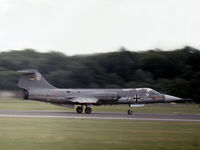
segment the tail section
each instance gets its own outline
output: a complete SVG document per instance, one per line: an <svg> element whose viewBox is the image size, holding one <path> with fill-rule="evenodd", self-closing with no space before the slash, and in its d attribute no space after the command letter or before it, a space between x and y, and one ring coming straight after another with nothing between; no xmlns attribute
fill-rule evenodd
<svg viewBox="0 0 200 150"><path fill-rule="evenodd" d="M51 89L55 88L55 87L48 83L44 77L42 76L41 75L37 70L33 69L25 69L27 70L22 70L17 72L23 73L18 82L18 87L28 90L36 88L44 88Z"/></svg>

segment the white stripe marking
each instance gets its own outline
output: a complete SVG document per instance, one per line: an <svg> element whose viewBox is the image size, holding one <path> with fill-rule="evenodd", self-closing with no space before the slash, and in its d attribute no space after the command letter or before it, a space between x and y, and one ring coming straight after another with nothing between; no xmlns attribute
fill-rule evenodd
<svg viewBox="0 0 200 150"><path fill-rule="evenodd" d="M133 120L150 121L178 121L195 122L200 122L200 120L192 119L169 119L153 118L130 118L114 117L94 117L90 116L92 117L80 116L54 116L46 115L48 116L40 115L0 115L0 117L10 117L21 118L19 117L24 118L63 118L70 119L68 118L73 119L92 119L109 120Z"/></svg>

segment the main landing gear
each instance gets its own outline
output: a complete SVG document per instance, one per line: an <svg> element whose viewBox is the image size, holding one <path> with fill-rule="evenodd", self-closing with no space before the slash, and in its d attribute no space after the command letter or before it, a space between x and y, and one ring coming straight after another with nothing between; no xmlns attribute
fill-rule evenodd
<svg viewBox="0 0 200 150"><path fill-rule="evenodd" d="M86 115L87 114L91 114L92 110L90 107L86 107L85 110Z"/></svg>
<svg viewBox="0 0 200 150"><path fill-rule="evenodd" d="M24 89L23 90L23 99L26 100L28 99L29 95L28 91Z"/></svg>
<svg viewBox="0 0 200 150"><path fill-rule="evenodd" d="M82 113L83 111L83 107L82 106L78 106L76 109L77 113Z"/></svg>
<svg viewBox="0 0 200 150"><path fill-rule="evenodd" d="M77 113L82 113L83 111L83 106L78 106L76 109ZM86 114L91 114L92 110L90 107L86 106L85 111Z"/></svg>

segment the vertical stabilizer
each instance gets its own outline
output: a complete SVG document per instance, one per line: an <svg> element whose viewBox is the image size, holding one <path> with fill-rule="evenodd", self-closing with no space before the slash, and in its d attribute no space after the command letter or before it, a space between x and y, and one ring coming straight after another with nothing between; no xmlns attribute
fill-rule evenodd
<svg viewBox="0 0 200 150"><path fill-rule="evenodd" d="M22 88L27 90L37 88L44 88L51 89L55 88L55 87L51 85L51 84L47 82L45 78L42 76L41 75L37 70L33 69L25 69L27 70L22 70L17 72L23 73L18 82L18 87Z"/></svg>

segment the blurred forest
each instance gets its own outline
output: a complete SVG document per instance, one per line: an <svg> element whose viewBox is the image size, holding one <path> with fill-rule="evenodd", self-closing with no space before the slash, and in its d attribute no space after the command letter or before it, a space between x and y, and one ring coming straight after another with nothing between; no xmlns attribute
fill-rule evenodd
<svg viewBox="0 0 200 150"><path fill-rule="evenodd" d="M86 55L67 56L62 53L56 52L40 53L30 49L20 51L0 52L0 90L19 90L17 84L20 74L16 72L17 70L34 68L39 70L50 83L59 88L131 88L148 87L164 93L185 98L190 98L200 102L200 50L187 46L182 49L171 51L152 50L139 52L131 52L123 48L115 52Z"/></svg>

